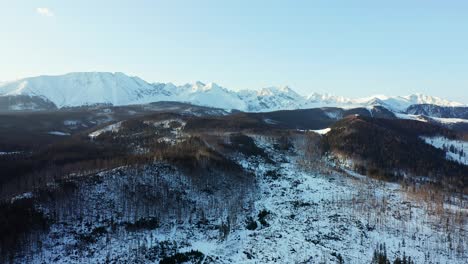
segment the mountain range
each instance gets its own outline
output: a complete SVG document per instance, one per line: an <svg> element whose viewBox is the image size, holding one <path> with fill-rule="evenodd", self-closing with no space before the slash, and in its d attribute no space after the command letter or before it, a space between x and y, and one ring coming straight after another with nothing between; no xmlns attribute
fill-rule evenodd
<svg viewBox="0 0 468 264"><path fill-rule="evenodd" d="M99 104L111 104L116 106L142 104L160 101L172 101L185 102L198 105L226 109L234 109L249 112L258 112L325 107L336 107L347 108L381 106L396 112L404 112L410 105L421 104L456 107L464 104L422 94L414 94L406 96L391 96L379 95L355 99L325 94L314 93L307 96L301 95L289 87L269 87L256 90L244 90L236 91L227 89L215 83L207 83L197 82L192 84L178 85L171 83L150 83L138 77L130 76L123 73L97 72L78 72L57 76L41 76L26 78L9 82L0 83L0 106L1 110L35 110L45 106L58 108L71 107Z"/></svg>

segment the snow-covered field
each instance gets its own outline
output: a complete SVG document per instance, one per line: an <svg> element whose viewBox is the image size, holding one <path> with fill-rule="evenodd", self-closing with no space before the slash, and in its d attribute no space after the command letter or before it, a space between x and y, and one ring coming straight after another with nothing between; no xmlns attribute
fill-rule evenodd
<svg viewBox="0 0 468 264"><path fill-rule="evenodd" d="M260 157L246 157L239 155L234 158L246 171L254 173L257 182L245 194L234 188L221 199L214 195L194 191L186 177L165 167L157 172L158 178L154 178L155 172L150 170L135 178L129 177L123 168L99 174L96 183L86 184L84 200L99 206L82 208L84 216L94 220L87 226L86 222L61 222L53 225L48 235L42 239L41 250L30 259L24 258L29 263L53 262L58 263L105 263L108 259L118 263L158 263L159 259L151 254L159 244L169 243L173 251L184 252L196 249L204 254L206 263L337 263L340 257L347 263L369 263L378 244L385 244L388 256L393 260L397 256L410 256L417 263L467 263L467 205L443 204L439 214L433 213L431 204L425 203L406 193L400 185L393 183L385 183L335 168L323 161L307 166L301 165L301 153L274 149L272 142L261 137L256 137L256 144L264 149L274 162L268 162ZM134 186L137 195L151 194L164 186L170 191L184 190L182 197L205 209L208 224L195 224L200 218L190 214L161 222L158 228L131 232L122 228L113 228L106 213L117 212L115 217L127 210L135 210L121 191L127 186ZM84 246L75 238L85 231L98 234L92 242ZM219 226L228 225L227 232L220 233ZM247 219L251 225L247 229ZM96 231L104 229L102 234Z"/></svg>

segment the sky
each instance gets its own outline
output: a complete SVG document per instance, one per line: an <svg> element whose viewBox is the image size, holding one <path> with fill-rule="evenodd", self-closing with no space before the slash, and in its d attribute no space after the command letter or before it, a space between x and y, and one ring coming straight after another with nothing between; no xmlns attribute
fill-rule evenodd
<svg viewBox="0 0 468 264"><path fill-rule="evenodd" d="M95 71L120 72L138 76L150 82L170 82L181 84L197 81L217 83L230 89L257 89L270 86L289 86L305 96L314 92L354 97L370 96L375 94L398 95L422 93L468 103L468 0L394 0L390 1L342 0L275 1L251 0L172 0L168 1L148 0L85 0L75 1L53 0L0 0L0 80L9 80L38 75L54 75L72 72Z"/></svg>

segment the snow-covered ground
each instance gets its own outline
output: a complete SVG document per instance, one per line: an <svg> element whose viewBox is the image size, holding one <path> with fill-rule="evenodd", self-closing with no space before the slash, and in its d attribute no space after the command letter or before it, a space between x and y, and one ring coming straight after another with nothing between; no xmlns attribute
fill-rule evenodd
<svg viewBox="0 0 468 264"><path fill-rule="evenodd" d="M468 120L459 118L444 118L432 117L430 118L439 122L439 123L446 124L466 123L468 123Z"/></svg>
<svg viewBox="0 0 468 264"><path fill-rule="evenodd" d="M419 115L406 114L400 113L394 113L396 116L397 117L401 119L416 120L416 121L427 122L427 120L423 117L425 116Z"/></svg>
<svg viewBox="0 0 468 264"><path fill-rule="evenodd" d="M21 153L21 151L9 151L11 152L0 151L0 155L12 155Z"/></svg>
<svg viewBox="0 0 468 264"><path fill-rule="evenodd" d="M78 120L66 120L62 123L64 123L64 125L69 126L75 126L80 124L82 122Z"/></svg>
<svg viewBox="0 0 468 264"><path fill-rule="evenodd" d="M158 128L171 129L173 134L178 134L182 131L186 124L186 122L180 119L166 119L168 120L158 121L152 121L148 120L143 122L146 124L151 125Z"/></svg>
<svg viewBox="0 0 468 264"><path fill-rule="evenodd" d="M468 142L460 140L452 140L444 137L438 136L440 137L421 137L426 143L443 150L446 151L446 158L457 162L463 164L468 165Z"/></svg>
<svg viewBox="0 0 468 264"><path fill-rule="evenodd" d="M51 131L47 133L51 135L62 136L70 136L70 133L68 133L60 131Z"/></svg>
<svg viewBox="0 0 468 264"><path fill-rule="evenodd" d="M324 135L331 131L331 128L324 128L326 129L315 130L311 130L314 132L319 134Z"/></svg>
<svg viewBox="0 0 468 264"><path fill-rule="evenodd" d="M121 122L117 122L117 123L112 124L105 127L101 129L97 130L93 132L88 135L91 138L95 138L102 134L102 133L107 132L118 132L121 126Z"/></svg>
<svg viewBox="0 0 468 264"><path fill-rule="evenodd" d="M103 263L107 260L113 260L117 263L131 262L158 263L158 258L151 257L151 252L159 245L168 243L178 252L197 250L205 254L205 263L337 263L340 255L346 263L369 263L378 244L385 243L388 255L392 260L397 256L410 256L417 263L467 263L467 214L466 205L443 204L439 214L433 214L431 203L424 203L406 193L400 185L372 180L364 176L335 169L324 161L304 166L301 161L303 154L292 150L278 151L270 139L255 137L256 144L264 149L273 163L259 157L234 156L235 160L247 171L255 174L256 184L242 193L233 187L223 194L227 200L219 199L217 195L194 191L187 178L167 167L149 170L137 177L130 177L128 169L122 168L100 174L95 183L91 182L83 189L83 217L94 219L88 227L85 222L62 222L53 225L48 235L42 239L41 253L37 253L27 262L34 263L48 262L61 263ZM120 228L112 228L107 214L117 212L116 216L128 210L136 210L122 191L130 189L129 194L150 196L167 187L168 194L182 190L182 199L188 199L201 208L205 208L204 214L210 224L196 224L201 217L178 217L170 221L166 218L157 229L130 232ZM89 244L82 247L76 237L84 232L98 233L104 227L104 232ZM221 234L219 227L229 222L228 232ZM211 218L216 210L221 217ZM247 228L247 218L254 227Z"/></svg>
<svg viewBox="0 0 468 264"><path fill-rule="evenodd" d="M424 122L428 122L428 120L432 120L445 125L449 125L461 123L468 123L468 120L459 118L441 118L437 117L420 115L407 114L395 112L394 113L397 118L404 119L419 121Z"/></svg>
<svg viewBox="0 0 468 264"><path fill-rule="evenodd" d="M455 249L450 251L445 230L436 228L439 219L427 212L422 205L408 197L398 184L392 184L371 180L364 176L356 177L336 172L322 173L314 169L303 169L296 164L294 156L277 156L275 161L279 162L280 166L267 168L252 163L248 165L260 175L269 169L278 169L277 173L281 175L277 180L263 176L260 185L261 195L256 204L257 211L265 209L272 213L267 219L270 227L263 227L259 230L240 234L235 245L242 245L233 258L234 262L267 263L318 263L335 262L334 252L341 255L347 263L369 263L377 243L385 243L390 257L401 256L404 252L418 263L465 263L464 243L466 238L466 223L460 230L463 237L455 247L459 247L459 255L455 255ZM273 154L274 150L270 148L269 154Z"/></svg>

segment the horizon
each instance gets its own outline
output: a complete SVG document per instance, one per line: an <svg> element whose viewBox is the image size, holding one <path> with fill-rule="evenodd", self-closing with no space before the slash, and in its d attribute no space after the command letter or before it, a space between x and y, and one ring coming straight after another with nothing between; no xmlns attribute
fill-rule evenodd
<svg viewBox="0 0 468 264"><path fill-rule="evenodd" d="M93 2L89 0L71 3L54 0L47 0L39 5L33 1L16 1L0 8L0 24L7 25L0 32L6 41L0 43L0 57L10 63L0 65L0 80L6 81L40 75L61 75L68 72L120 72L139 77L148 82L157 82L183 84L197 81L218 83L233 90L257 90L263 87L291 87L301 95L315 93L357 98L381 94L396 96L415 94L425 94L467 104L468 70L467 3L460 1L415 1L410 3L401 0L390 3L376 3L372 1L334 5L325 1L291 4L272 1L222 3L207 0L196 3L123 1L109 9L110 1Z"/></svg>

